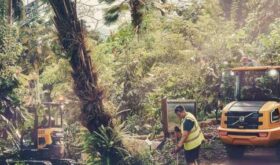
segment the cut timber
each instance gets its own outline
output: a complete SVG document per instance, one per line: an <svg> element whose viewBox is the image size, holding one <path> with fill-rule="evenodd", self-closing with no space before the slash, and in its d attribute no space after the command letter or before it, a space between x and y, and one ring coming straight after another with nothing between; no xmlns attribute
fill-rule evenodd
<svg viewBox="0 0 280 165"><path fill-rule="evenodd" d="M200 122L200 127L202 128L210 126L216 125L219 123L215 120L217 119L208 119L205 121Z"/></svg>
<svg viewBox="0 0 280 165"><path fill-rule="evenodd" d="M129 137L131 136L127 136L123 138L123 142L125 147L130 151L133 153L142 153L148 150L155 150L157 147L161 142L162 141L153 140L149 141L149 143L148 144L146 140L144 140L135 138Z"/></svg>

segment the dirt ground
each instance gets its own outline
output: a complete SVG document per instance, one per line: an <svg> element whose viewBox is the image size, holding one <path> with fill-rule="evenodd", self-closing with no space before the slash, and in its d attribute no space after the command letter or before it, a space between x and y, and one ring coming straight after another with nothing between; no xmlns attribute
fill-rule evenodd
<svg viewBox="0 0 280 165"><path fill-rule="evenodd" d="M199 158L200 165L280 165L280 162L275 154L275 149L271 148L248 148L243 158L239 160L230 160L227 156L225 148L221 141L219 140L218 135L217 129L218 125L213 125L202 128L203 133L204 133L207 140L202 146L200 152L200 160ZM184 159L183 152L180 152L177 156L172 156L169 154L175 145L175 143L170 139L168 143L163 146L163 149L158 151L158 154L154 154L153 156L158 159L161 163L157 164L168 164L184 165L186 164ZM151 146L147 145L147 140L137 140L133 138L127 138L126 142L130 142L127 144L135 151L142 153L150 149L153 151L157 151L156 149L160 142L155 140L151 141ZM168 159L173 160L172 163L168 163Z"/></svg>
<svg viewBox="0 0 280 165"><path fill-rule="evenodd" d="M224 145L221 142L218 137L217 126L218 125L214 125L209 127L203 128L203 132L210 138L206 144L204 144L201 150L200 157L200 165L280 165L280 161L279 161L277 156L275 153L275 148L249 148L247 149L243 158L238 160L230 160L227 156Z"/></svg>
<svg viewBox="0 0 280 165"><path fill-rule="evenodd" d="M247 151L246 152L243 158L239 160L231 160L226 157L223 159L218 160L219 158L218 156L216 160L215 159L209 160L203 159L200 161L200 165L280 165L280 162L275 154L275 149L271 148L258 148L254 149L250 149Z"/></svg>
<svg viewBox="0 0 280 165"><path fill-rule="evenodd" d="M216 140L214 140L209 144L210 143L203 144L200 153L200 161L201 163L204 162L209 164L210 162L216 164L220 164L224 162L228 159L227 156L224 146L217 138Z"/></svg>
<svg viewBox="0 0 280 165"><path fill-rule="evenodd" d="M202 130L207 140L202 146L200 154L200 161L201 163L206 162L209 164L209 162L216 164L220 164L228 159L227 156L224 145L221 142L218 137L218 130L217 132L218 125L212 125L202 128Z"/></svg>

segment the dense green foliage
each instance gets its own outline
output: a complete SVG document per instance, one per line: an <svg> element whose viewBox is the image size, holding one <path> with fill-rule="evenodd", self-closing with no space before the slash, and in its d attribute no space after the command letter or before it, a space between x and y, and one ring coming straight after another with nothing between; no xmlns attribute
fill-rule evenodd
<svg viewBox="0 0 280 165"><path fill-rule="evenodd" d="M1 140L0 144L1 148L0 152L7 149L2 146L3 145L9 148L13 148L14 143L14 147L18 147L19 143L19 138L16 133L16 129L24 120L24 112L20 110L19 105L20 107L20 100L16 94L16 90L19 86L19 80L18 80L20 72L20 67L18 66L18 62L20 55L22 51L22 45L17 41L18 35L18 30L14 27L9 26L3 17L0 17L0 127L0 135L6 139L6 141Z"/></svg>
<svg viewBox="0 0 280 165"><path fill-rule="evenodd" d="M141 27L141 35L136 36L130 24L125 24L120 27L117 32L103 42L97 43L93 54L93 58L97 64L101 79L101 83L107 91L107 103L110 111L119 115L121 120L125 122L126 127L130 132L139 134L156 133L160 130L160 100L164 97L194 99L198 102L199 117L204 118L204 111L209 111L220 108L217 103L232 100L232 84L224 81L227 75L226 71L233 67L243 65L241 61L242 57L249 57L256 63L262 65L279 65L279 4L275 1L264 1L260 2L252 1L245 2L237 1L227 4L222 4L217 1L208 0L201 3L194 2L182 7L177 6L169 7L164 17L160 11L149 7L145 14ZM271 11L273 17L260 17ZM147 124L146 128L143 123Z"/></svg>
<svg viewBox="0 0 280 165"><path fill-rule="evenodd" d="M209 111L220 108L218 103L231 100L233 95L232 84L227 82L223 82L228 70L233 67L243 65L241 61L242 57L252 58L255 63L262 65L279 65L279 11L279 4L275 1L264 1L260 2L252 1L245 2L237 1L227 4L222 4L218 1L207 0L201 3L193 2L188 5L170 7L163 17L161 11L150 8L146 12L141 26L141 35L136 36L131 25L125 24L120 27L117 32L96 46L93 57L99 67L99 72L101 76L101 83L106 87L108 100L111 104L110 110L114 113L120 112L121 120L125 121L127 129L133 133L156 133L160 125L160 101L163 97L176 98L195 99L198 103L199 118L204 118L204 111ZM270 11L274 17L259 17ZM148 132L143 123L151 125ZM260 20L266 23L260 25Z"/></svg>
<svg viewBox="0 0 280 165"><path fill-rule="evenodd" d="M132 22L128 22L121 25L107 37L94 31L89 31L86 40L92 60L99 78L98 82L100 90L104 91L104 106L106 111L111 113L115 124L122 123L130 135L137 134L147 134L154 135L160 133L161 129L160 116L160 100L165 97L176 99L195 99L198 103L199 119L205 118L205 112L220 108L219 103L229 101L232 97L232 84L223 80L230 77L227 72L230 68L242 65L241 61L242 57L249 57L258 65L280 65L280 5L278 0L265 0L261 1L251 0L227 0L223 1L215 0L193 1L184 4L173 4L167 1L151 1L143 3L137 0L125 1L119 4L112 0L103 0L110 6L105 15L105 22L110 25L129 8ZM5 113L8 109L25 114L24 110L16 108L19 103L27 107L45 101L55 101L61 94L67 99L66 111L66 133L68 137L67 148L70 156L78 158L80 156L75 152L80 152L83 141L81 137L84 133L80 130L82 126L76 122L80 120L79 101L72 88L73 84L69 59L59 45L57 36L50 18L51 11L47 10L43 16L25 24L19 28L21 21L11 26L6 24L7 5L0 5L0 115L7 119L0 123L0 133L3 134L7 122L14 119ZM90 155L89 161L107 161L110 154L123 154L128 152L117 148L122 137L114 130L106 127L100 129L98 133L86 134L85 149ZM152 156L158 157L163 164L168 161L155 154L148 153L142 155L138 155L138 159L127 158L127 162L152 163ZM17 118L15 123L9 124L13 130L17 126L17 122L22 121ZM32 81L36 81L36 89L31 89L30 85ZM23 14L19 9L17 19ZM99 151L104 149L104 153L97 153L97 147ZM80 138L72 138L77 134Z"/></svg>
<svg viewBox="0 0 280 165"><path fill-rule="evenodd" d="M122 138L120 135L120 133L113 129L109 127L103 127L103 126L99 128L99 132L94 132L90 134L87 134L86 140L85 143L86 149L88 153L93 153L93 158L89 160L88 164L100 164L105 165L118 164L122 164L123 160L119 161L118 157L122 157L125 158L127 154L128 156L128 151L125 150L121 147L122 143Z"/></svg>
<svg viewBox="0 0 280 165"><path fill-rule="evenodd" d="M118 32L107 39L107 41L97 46L95 54L99 59L106 57L107 69L111 69L112 82L110 92L111 99L117 106L119 110L132 109L131 114L138 114L155 111L159 107L158 102L164 96L171 98L180 98L195 99L201 104L200 109L204 109L205 105L211 103L216 104L218 98L222 91L220 91L221 80L223 71L233 67L242 65L240 61L243 56L248 56L261 64L271 64L276 65L280 63L277 60L279 53L278 46L279 32L279 21L275 18L269 22L270 28L260 33L252 39L251 31L255 31L251 24L258 19L252 16L255 12L262 13L272 8L263 8L256 10L249 5L254 2L250 2L239 9L246 10L247 14L242 16L245 21L244 25L236 27L235 21L228 20L223 17L224 12L217 1L206 1L203 3L194 3L188 6L178 7L173 10L166 16L161 16L157 10L151 10L146 13L143 25L143 33L140 38L134 36L134 34L129 25L122 26ZM232 4L232 12L236 11L234 4ZM108 77L108 72L102 72L101 75L106 74ZM174 10L178 15L173 15Z"/></svg>

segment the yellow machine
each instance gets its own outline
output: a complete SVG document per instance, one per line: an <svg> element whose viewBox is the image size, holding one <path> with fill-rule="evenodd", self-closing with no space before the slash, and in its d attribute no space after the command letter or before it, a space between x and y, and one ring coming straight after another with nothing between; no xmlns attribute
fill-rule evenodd
<svg viewBox="0 0 280 165"><path fill-rule="evenodd" d="M225 143L228 155L231 158L239 158L243 156L246 146L271 146L273 145L278 146L280 139L280 87L279 76L280 66L263 66L261 67L241 67L232 69L232 73L235 77L235 100L224 107L222 114L220 127L218 129L220 138L224 144ZM280 156L280 147L277 147L276 153Z"/></svg>
<svg viewBox="0 0 280 165"><path fill-rule="evenodd" d="M60 128L41 128L39 129L38 130L37 142L38 146L37 144L37 149L43 149L47 147L47 146L57 142L58 141L53 140L55 136L58 137L63 138L63 130ZM56 139L59 140L61 139Z"/></svg>
<svg viewBox="0 0 280 165"><path fill-rule="evenodd" d="M65 165L71 165L76 164L74 160L69 159L65 159L65 153L64 149L65 149L63 141L64 135L62 125L63 127L62 113L63 115L62 108L63 105L58 103L49 102L44 104L48 109L44 115L45 116L40 117L37 112L36 108L31 108L34 115L34 128L31 128L23 133L21 137L20 158L16 160L7 161L7 164L16 164L20 163L34 165ZM55 111L51 113L52 107L58 107L53 109ZM38 122L41 117L42 121ZM56 116L53 118L52 116Z"/></svg>

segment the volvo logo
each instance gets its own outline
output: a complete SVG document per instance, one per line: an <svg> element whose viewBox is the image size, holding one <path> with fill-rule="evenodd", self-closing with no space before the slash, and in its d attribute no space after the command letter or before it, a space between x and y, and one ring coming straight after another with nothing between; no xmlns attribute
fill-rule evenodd
<svg viewBox="0 0 280 165"><path fill-rule="evenodd" d="M251 113L245 116L240 116L238 120L231 125L234 125L238 123L241 123L245 121L245 119L254 114L254 112Z"/></svg>
<svg viewBox="0 0 280 165"><path fill-rule="evenodd" d="M239 118L239 122L244 122L245 121L245 117L244 116L240 116Z"/></svg>

